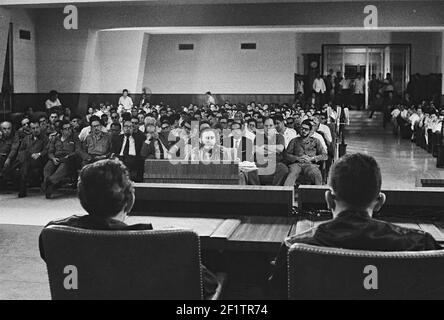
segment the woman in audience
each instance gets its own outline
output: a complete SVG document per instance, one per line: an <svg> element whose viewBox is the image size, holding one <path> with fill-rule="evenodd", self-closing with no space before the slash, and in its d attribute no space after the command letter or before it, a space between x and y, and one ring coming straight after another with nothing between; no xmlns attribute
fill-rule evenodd
<svg viewBox="0 0 444 320"><path fill-rule="evenodd" d="M133 102L131 98L131 97L128 96L128 90L126 89L124 89L122 93L122 95L119 99L118 104L118 109L120 114L126 112L131 112L131 111L133 107Z"/></svg>
<svg viewBox="0 0 444 320"><path fill-rule="evenodd" d="M55 107L60 107L61 105L61 103L59 99L58 98L58 92L54 90L53 90L49 92L49 98L45 101L46 110L49 110Z"/></svg>

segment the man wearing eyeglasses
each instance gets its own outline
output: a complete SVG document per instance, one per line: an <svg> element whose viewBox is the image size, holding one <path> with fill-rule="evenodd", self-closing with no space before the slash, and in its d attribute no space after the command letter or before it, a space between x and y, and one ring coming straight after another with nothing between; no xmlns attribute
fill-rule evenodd
<svg viewBox="0 0 444 320"><path fill-rule="evenodd" d="M142 180L143 172L143 163L141 155L141 151L145 138L143 132L141 135L135 134L135 129L139 130L138 129L138 123L133 122L134 117L130 120L125 120L123 124L123 134L121 134L112 138L112 153L120 159L129 169L132 180L139 182Z"/></svg>
<svg viewBox="0 0 444 320"><path fill-rule="evenodd" d="M300 137L295 138L291 140L286 151L285 158L288 164L289 173L284 183L285 186L294 186L296 181L301 174L308 177L317 185L322 185L322 175L317 164L316 163L320 161L324 161L328 159L326 150L322 146L319 141L319 140L309 135L313 126L311 120L304 120L301 125Z"/></svg>
<svg viewBox="0 0 444 320"><path fill-rule="evenodd" d="M107 159L111 153L111 136L107 132L103 132L103 125L100 118L96 116L91 116L90 121L91 132L86 138L84 144L82 153L83 165L95 162L99 160Z"/></svg>
<svg viewBox="0 0 444 320"><path fill-rule="evenodd" d="M49 144L48 155L49 160L44 167L44 179L43 188L45 192L46 199L50 199L55 187L63 181L76 167L79 153L81 152L81 145L80 141L73 133L71 122L64 120L61 124L62 133L54 137Z"/></svg>

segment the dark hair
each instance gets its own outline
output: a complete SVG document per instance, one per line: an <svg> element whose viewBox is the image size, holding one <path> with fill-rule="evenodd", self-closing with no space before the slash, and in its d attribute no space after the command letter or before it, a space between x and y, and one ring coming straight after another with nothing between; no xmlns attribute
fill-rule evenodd
<svg viewBox="0 0 444 320"><path fill-rule="evenodd" d="M60 121L60 128L63 128L64 125L71 125L71 122L68 120L63 119L65 120Z"/></svg>
<svg viewBox="0 0 444 320"><path fill-rule="evenodd" d="M121 92L124 93L125 92L129 93L127 89L125 89Z"/></svg>
<svg viewBox="0 0 444 320"><path fill-rule="evenodd" d="M313 122L312 124L311 120L307 119L303 121L302 120L301 126L304 125L310 126L309 127L311 131L313 127Z"/></svg>
<svg viewBox="0 0 444 320"><path fill-rule="evenodd" d="M230 126L230 127L233 131L233 126L235 125L239 125L240 129L242 129L242 124L239 122L233 121Z"/></svg>
<svg viewBox="0 0 444 320"><path fill-rule="evenodd" d="M343 156L333 166L330 171L329 177L329 183L337 199L343 201L348 204L359 207L366 207L379 196L381 188L382 180L380 168L378 164L374 158L364 154L357 153Z"/></svg>
<svg viewBox="0 0 444 320"><path fill-rule="evenodd" d="M250 118L247 122L248 124L252 122L256 123L255 124L256 126L257 122L256 119L252 118Z"/></svg>
<svg viewBox="0 0 444 320"><path fill-rule="evenodd" d="M78 194L82 207L91 215L106 218L114 217L123 209L127 202L133 191L133 186L129 176L129 172L126 166L120 160L114 159L106 159L88 165L83 168L80 173L78 187Z"/></svg>
<svg viewBox="0 0 444 320"><path fill-rule="evenodd" d="M274 123L276 123L276 121L284 122L284 118L283 118L282 114L276 114L273 118Z"/></svg>
<svg viewBox="0 0 444 320"><path fill-rule="evenodd" d="M109 127L118 126L119 128L120 131L122 127L120 123L111 123L111 126Z"/></svg>
<svg viewBox="0 0 444 320"><path fill-rule="evenodd" d="M96 115L92 115L89 120L89 123L92 127L92 123L95 121L101 122L99 123L102 124L102 120L97 116Z"/></svg>
<svg viewBox="0 0 444 320"><path fill-rule="evenodd" d="M121 116L122 122L127 120L131 120L132 116L131 117L131 113L127 112L123 113Z"/></svg>

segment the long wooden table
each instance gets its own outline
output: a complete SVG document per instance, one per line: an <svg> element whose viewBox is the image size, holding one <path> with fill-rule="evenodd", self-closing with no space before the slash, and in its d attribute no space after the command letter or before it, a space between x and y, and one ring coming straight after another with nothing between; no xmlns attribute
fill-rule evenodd
<svg viewBox="0 0 444 320"><path fill-rule="evenodd" d="M291 230L296 222L296 218L290 216L294 198L294 191L291 187L223 185L167 184L145 183L135 185L136 191L136 202L132 213L128 218L128 223L152 223L155 229L173 228L182 228L194 230L200 236L202 247L205 249L224 250L269 252L275 253L284 239L289 235Z"/></svg>

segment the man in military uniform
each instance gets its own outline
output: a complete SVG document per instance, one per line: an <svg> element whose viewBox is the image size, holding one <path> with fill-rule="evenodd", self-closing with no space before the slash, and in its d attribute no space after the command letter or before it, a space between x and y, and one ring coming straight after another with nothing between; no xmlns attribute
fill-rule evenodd
<svg viewBox="0 0 444 320"><path fill-rule="evenodd" d="M49 159L44 168L44 182L43 187L44 187L47 199L51 198L55 186L61 182L74 170L75 170L78 163L78 156L81 151L81 147L80 140L73 133L71 124L68 120L64 120L61 124L62 133L56 136L49 142L48 155Z"/></svg>
<svg viewBox="0 0 444 320"><path fill-rule="evenodd" d="M27 197L27 183L30 173L36 171L40 179L45 162L46 164L47 154L48 137L44 134L41 133L40 126L38 120L32 120L30 123L31 134L25 136L19 148L17 158L20 164L19 198Z"/></svg>

